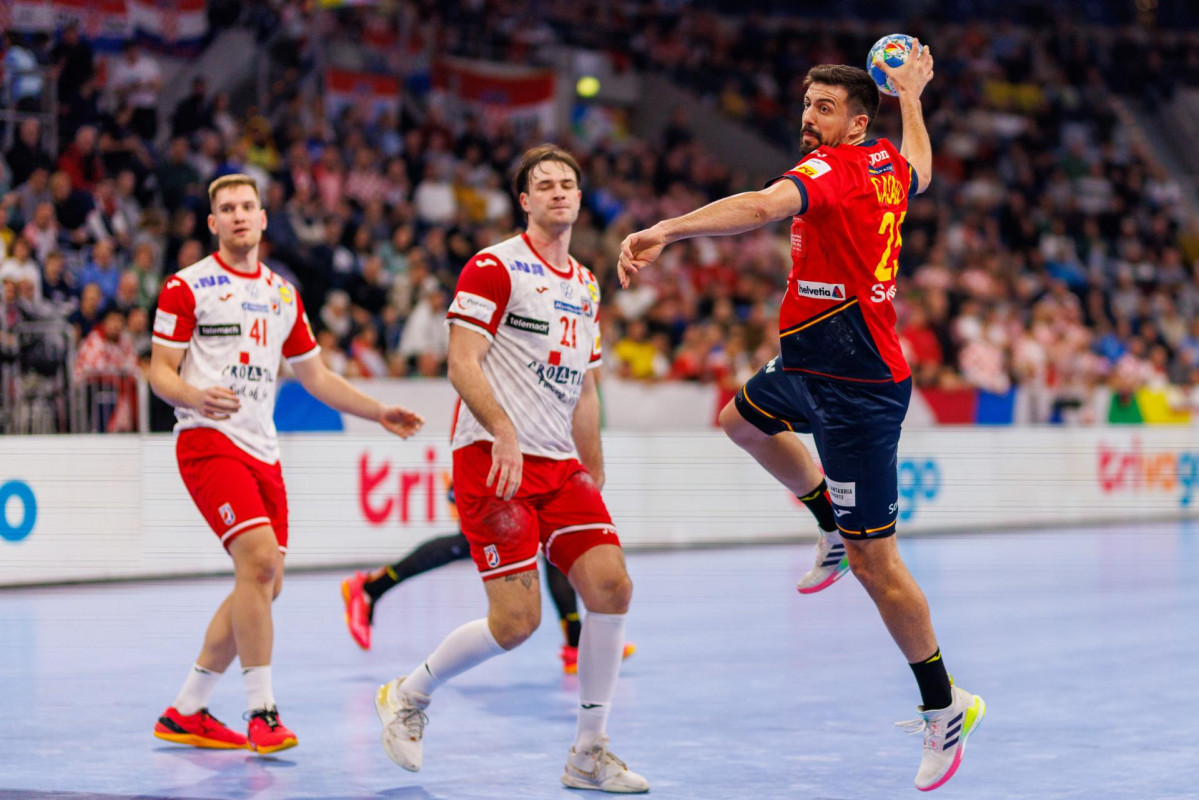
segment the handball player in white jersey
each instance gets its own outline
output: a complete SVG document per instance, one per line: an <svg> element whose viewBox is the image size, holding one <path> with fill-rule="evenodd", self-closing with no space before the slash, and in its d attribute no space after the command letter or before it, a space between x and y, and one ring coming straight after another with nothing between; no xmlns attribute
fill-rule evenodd
<svg viewBox="0 0 1199 800"><path fill-rule="evenodd" d="M453 479L461 525L490 601L488 616L457 628L411 673L381 686L376 695L385 751L396 764L412 771L420 770L429 696L446 681L528 639L541 622L541 596L537 568L538 549L567 576L587 608L578 649L579 705L576 737L560 780L568 787L625 793L647 792L649 783L607 750L606 724L624 648L625 617L633 591L620 544L600 493L604 480L599 405L594 368L600 364L599 291L593 274L568 254L572 228L581 207L580 170L573 156L554 145L541 145L526 152L513 185L528 219L527 232L487 248L472 258L462 272L449 311L449 378L461 397L452 431Z"/></svg>
<svg viewBox="0 0 1199 800"><path fill-rule="evenodd" d="M339 411L379 422L387 430L405 438L420 429L422 417L400 406L383 406L325 368L296 288L258 262L258 249L267 221L255 183L246 175L227 175L211 183L209 229L218 239L218 251L166 280L155 317L150 382L155 393L176 408L176 450L181 477L196 505L234 562L234 587L209 623L202 649L174 703L161 715L153 733L160 739L201 747L273 752L297 745L296 736L280 722L272 691L270 667L273 639L271 603L281 590L288 535L288 511L273 417L280 360L285 358L308 393ZM247 698L247 736L229 729L207 711L207 703L216 683L235 656L240 660Z"/></svg>

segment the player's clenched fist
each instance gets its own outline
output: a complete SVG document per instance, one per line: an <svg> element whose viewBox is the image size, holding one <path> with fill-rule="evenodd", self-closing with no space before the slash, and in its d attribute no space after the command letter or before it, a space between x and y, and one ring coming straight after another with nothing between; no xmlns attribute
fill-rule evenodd
<svg viewBox="0 0 1199 800"><path fill-rule="evenodd" d="M380 424L388 431L403 438L407 438L419 431L425 421L422 415L400 406L387 406L382 409L379 419Z"/></svg>
<svg viewBox="0 0 1199 800"><path fill-rule="evenodd" d="M628 288L632 279L640 269L647 267L657 259L666 244L664 237L655 227L631 234L623 240L618 265L618 274L622 288Z"/></svg>

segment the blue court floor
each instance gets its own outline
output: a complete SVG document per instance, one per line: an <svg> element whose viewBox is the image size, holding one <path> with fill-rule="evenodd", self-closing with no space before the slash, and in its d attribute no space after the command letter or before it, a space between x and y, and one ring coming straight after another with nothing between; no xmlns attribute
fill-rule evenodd
<svg viewBox="0 0 1199 800"><path fill-rule="evenodd" d="M561 639L547 598L545 626L525 645L462 676L435 695L425 739L425 770L413 775L393 766L382 751L371 695L377 684L411 668L453 627L483 613L483 593L469 564L459 563L395 589L377 609L374 650L360 652L343 629L338 573L292 575L276 607L275 689L283 720L297 732L301 746L272 757L171 746L150 735L157 715L170 703L196 652L209 615L229 588L218 579L0 591L0 798L380 798L391 800L572 797L557 781L573 734L576 679L563 676L556 656ZM957 776L935 795L944 798L1138 798L1199 798L1199 524L934 537L902 541L903 554L929 598L947 664L962 686L985 697L989 708ZM849 577L822 594L802 598L793 584L811 562L809 545L629 554L636 590L628 631L639 650L625 665L610 726L614 751L652 782L652 797L834 800L918 797L912 783L922 747L891 723L914 717L918 699L911 674L857 582ZM242 681L233 668L211 702L214 713L231 723L243 712Z"/></svg>

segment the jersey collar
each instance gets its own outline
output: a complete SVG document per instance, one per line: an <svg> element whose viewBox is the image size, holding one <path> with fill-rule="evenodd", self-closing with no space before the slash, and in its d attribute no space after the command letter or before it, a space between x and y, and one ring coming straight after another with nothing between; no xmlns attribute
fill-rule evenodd
<svg viewBox="0 0 1199 800"><path fill-rule="evenodd" d="M554 274L560 277L569 278L573 277L575 263L572 257L568 256L568 261L570 268L564 272L556 268L545 259L536 249L526 233L522 232L521 237L532 253Z"/></svg>
<svg viewBox="0 0 1199 800"><path fill-rule="evenodd" d="M262 266L261 262L257 262L255 273L245 273L234 270L227 264L223 260L217 251L212 254L218 265L228 272L240 278L256 279L262 276Z"/></svg>

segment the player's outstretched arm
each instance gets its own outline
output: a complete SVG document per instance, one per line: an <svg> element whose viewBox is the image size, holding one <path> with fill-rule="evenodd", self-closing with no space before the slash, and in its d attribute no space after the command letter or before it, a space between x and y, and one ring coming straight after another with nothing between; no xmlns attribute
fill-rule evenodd
<svg viewBox="0 0 1199 800"><path fill-rule="evenodd" d="M924 121L920 99L923 89L933 77L933 58L929 47L921 45L918 39L913 39L911 52L905 63L898 67L892 67L882 62L878 64L887 74L898 95L903 126L901 153L915 171L919 182L915 193L922 193L930 185L932 176L932 151L930 139Z"/></svg>
<svg viewBox="0 0 1199 800"><path fill-rule="evenodd" d="M379 422L386 430L403 438L413 435L422 427L424 420L423 416L401 406L387 406L360 391L339 375L329 370L320 358L314 357L292 363L292 369L303 386L312 396L336 410L369 420Z"/></svg>
<svg viewBox="0 0 1199 800"><path fill-rule="evenodd" d="M508 501L514 496L522 480L523 462L515 427L510 418L498 401L482 369L483 360L492 343L483 335L460 325L450 325L447 374L453 386L479 423L494 437L492 449L492 463L486 482L487 487L495 485L496 496Z"/></svg>
<svg viewBox="0 0 1199 800"><path fill-rule="evenodd" d="M202 390L184 381L178 371L187 350L180 348L174 348L154 343L152 347L151 362L149 372L149 383L156 395L174 407L193 409L208 419L223 420L239 410L240 402L236 395L225 386L213 386Z"/></svg>
<svg viewBox="0 0 1199 800"><path fill-rule="evenodd" d="M637 272L653 263L666 245L684 239L705 236L719 236L739 234L799 213L803 203L802 195L792 182L783 179L760 191L742 193L721 199L685 215L660 222L651 228L630 234L622 243L618 271L621 286L627 289Z"/></svg>
<svg viewBox="0 0 1199 800"><path fill-rule="evenodd" d="M604 466L601 439L601 411L595 369L587 372L584 378L581 394L574 411L572 422L572 437L579 454L580 460L598 487L602 489L605 482Z"/></svg>

